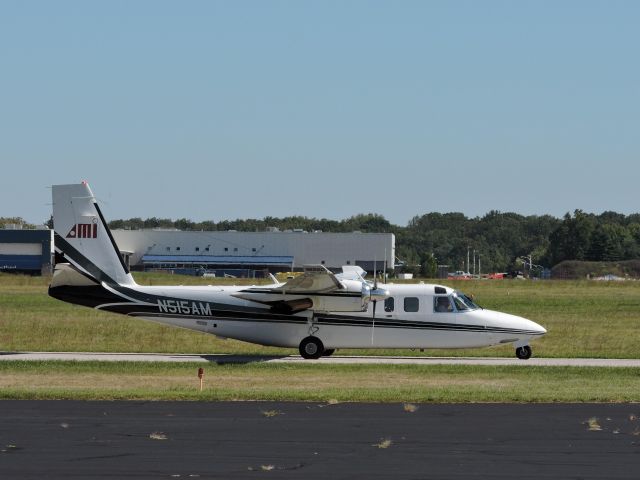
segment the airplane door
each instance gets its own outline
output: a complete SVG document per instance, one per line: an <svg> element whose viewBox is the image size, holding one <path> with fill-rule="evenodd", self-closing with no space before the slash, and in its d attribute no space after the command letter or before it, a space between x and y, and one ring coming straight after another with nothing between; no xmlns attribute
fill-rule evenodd
<svg viewBox="0 0 640 480"><path fill-rule="evenodd" d="M396 317L395 311L396 307L396 299L393 297L389 297L382 301L378 301L376 306L375 317L373 315L373 304L370 303L367 310L367 315L369 315L372 320L370 331L371 340L370 341L371 346L375 346L380 345L382 340L380 336L381 334L380 327L385 324L385 321L390 320ZM378 334L376 334L376 326L378 329Z"/></svg>

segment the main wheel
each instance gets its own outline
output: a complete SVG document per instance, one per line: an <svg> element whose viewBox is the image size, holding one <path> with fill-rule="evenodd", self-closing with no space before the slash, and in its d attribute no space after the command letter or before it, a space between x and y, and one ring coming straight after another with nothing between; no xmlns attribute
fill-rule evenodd
<svg viewBox="0 0 640 480"><path fill-rule="evenodd" d="M313 337L309 336L302 340L299 346L299 351L301 356L306 359L317 359L321 357L324 351L324 347L321 341L317 337Z"/></svg>
<svg viewBox="0 0 640 480"><path fill-rule="evenodd" d="M526 360L530 358L532 354L532 350L530 346L526 345L515 349L516 357L522 360Z"/></svg>
<svg viewBox="0 0 640 480"><path fill-rule="evenodd" d="M323 356L327 356L327 357L332 355L335 351L335 349L325 349L322 355Z"/></svg>

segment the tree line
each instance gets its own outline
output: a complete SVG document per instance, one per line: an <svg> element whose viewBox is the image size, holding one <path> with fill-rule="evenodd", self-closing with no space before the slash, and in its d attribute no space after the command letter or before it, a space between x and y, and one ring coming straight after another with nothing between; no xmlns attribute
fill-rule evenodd
<svg viewBox="0 0 640 480"><path fill-rule="evenodd" d="M0 229L4 229L11 225L16 225L23 229L35 229L36 226L27 222L21 217L0 217Z"/></svg>
<svg viewBox="0 0 640 480"><path fill-rule="evenodd" d="M404 269L433 277L438 265L448 265L449 270L466 270L467 252L476 255L476 272L496 272L523 269L522 257L531 257L535 272L538 267L551 267L565 260L619 261L640 258L640 214L626 215L608 211L598 215L577 210L560 218L548 215L523 216L516 213L492 211L481 217L468 217L461 213L430 213L413 217L406 226L394 225L381 215L372 213L356 215L342 220L319 219L300 216L282 217L266 217L262 219L245 219L195 222L185 218L174 220L162 218L115 220L109 224L112 229L175 228L182 230L227 231L265 231L269 226L283 230L302 229L308 231L339 232L394 233L396 237L396 256L404 265Z"/></svg>

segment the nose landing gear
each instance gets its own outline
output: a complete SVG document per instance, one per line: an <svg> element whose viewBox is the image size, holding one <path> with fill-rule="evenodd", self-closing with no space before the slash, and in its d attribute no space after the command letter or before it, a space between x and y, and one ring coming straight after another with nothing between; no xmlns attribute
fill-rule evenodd
<svg viewBox="0 0 640 480"><path fill-rule="evenodd" d="M515 353L517 358L522 360L526 360L530 358L532 354L532 350L530 346L526 345L516 348Z"/></svg>

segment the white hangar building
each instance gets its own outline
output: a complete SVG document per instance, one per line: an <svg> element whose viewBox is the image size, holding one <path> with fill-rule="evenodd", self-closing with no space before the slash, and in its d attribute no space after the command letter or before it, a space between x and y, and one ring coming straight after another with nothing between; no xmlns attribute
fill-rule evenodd
<svg viewBox="0 0 640 480"><path fill-rule="evenodd" d="M391 233L339 233L307 232L299 230L287 231L243 232L233 231L188 231L157 229L137 230L111 230L114 238L126 261L133 270L149 270L153 269L174 270L204 269L222 274L227 272L244 276L251 271L275 272L298 270L308 264L322 264L330 269L337 270L344 265L357 265L370 272L376 269L381 272L386 265L387 271L393 268L395 256L395 236Z"/></svg>

